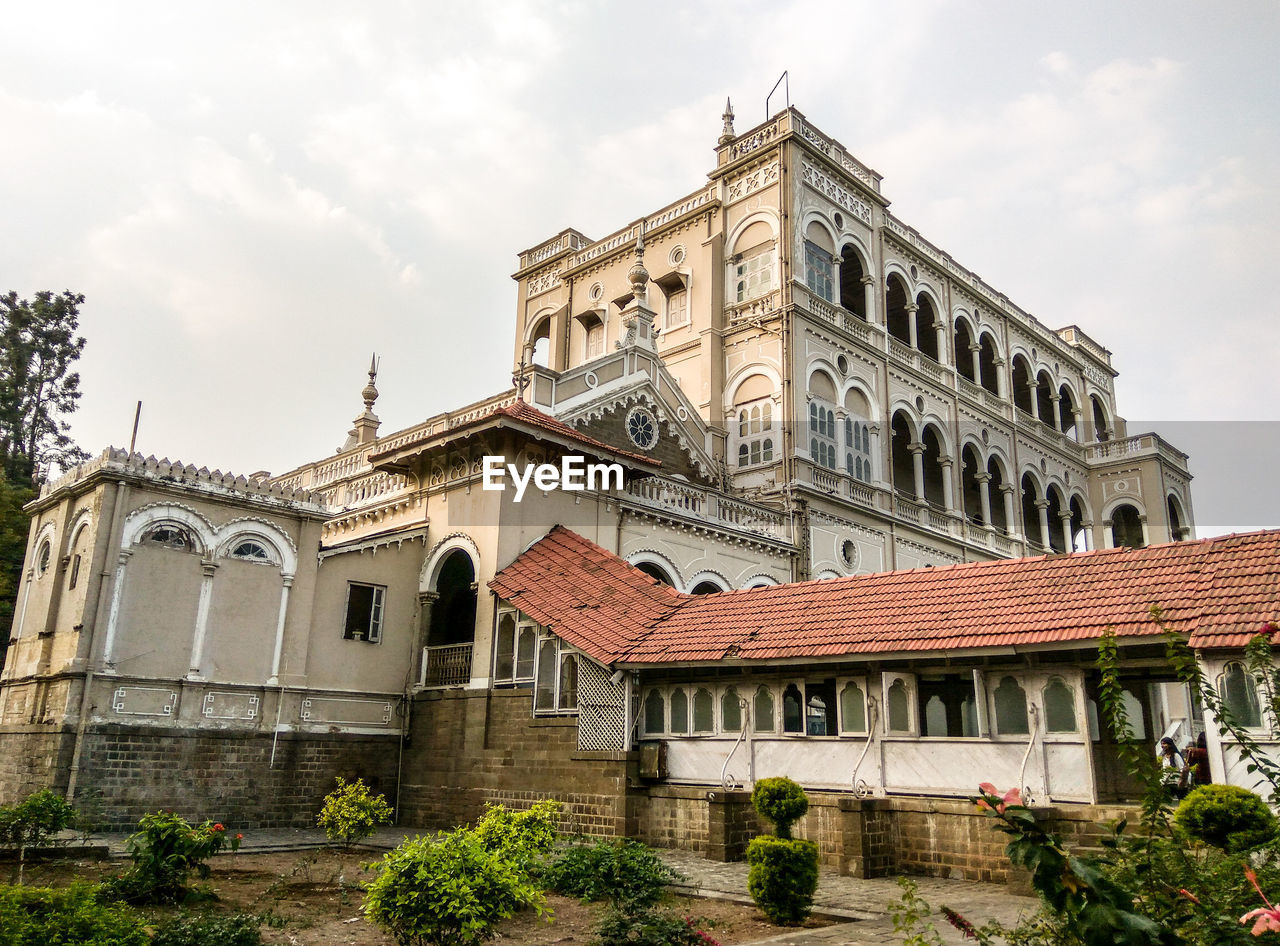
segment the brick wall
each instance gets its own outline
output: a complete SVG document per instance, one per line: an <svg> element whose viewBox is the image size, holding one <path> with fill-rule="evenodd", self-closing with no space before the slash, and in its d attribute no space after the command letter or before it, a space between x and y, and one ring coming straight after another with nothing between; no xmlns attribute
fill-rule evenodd
<svg viewBox="0 0 1280 946"><path fill-rule="evenodd" d="M85 732L76 800L94 807L94 816L106 829L129 830L143 814L165 808L191 819L213 818L238 827L312 827L323 796L332 790L334 776L360 777L390 798L394 795L398 741L397 737L280 733L272 766L272 734L198 731L163 727L92 726ZM0 734L0 799L14 801L39 788L66 789L75 737L73 730L51 732L7 727Z"/></svg>
<svg viewBox="0 0 1280 946"><path fill-rule="evenodd" d="M629 753L577 751L577 717L531 718L531 693L526 689L487 691L459 690L433 691L419 695L413 702L409 746L406 751L401 786L402 823L425 828L449 828L477 820L488 803L501 804L514 808L527 808L541 798L554 797L566 806L561 826L566 832L605 837L636 834L633 814L629 815L627 789Z"/></svg>

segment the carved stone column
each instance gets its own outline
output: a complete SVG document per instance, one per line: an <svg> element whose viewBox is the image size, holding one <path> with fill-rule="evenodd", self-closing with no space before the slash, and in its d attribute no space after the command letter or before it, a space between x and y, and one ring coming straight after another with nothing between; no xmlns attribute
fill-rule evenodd
<svg viewBox="0 0 1280 946"><path fill-rule="evenodd" d="M904 307L908 317L909 339L909 344L912 349L918 349L918 331L917 320L918 306L913 303L909 303Z"/></svg>
<svg viewBox="0 0 1280 946"><path fill-rule="evenodd" d="M914 490L916 502L923 503L925 499L923 456L924 446L922 442L908 444L908 449L912 454L914 473Z"/></svg>
<svg viewBox="0 0 1280 946"><path fill-rule="evenodd" d="M979 486L981 511L984 526L989 529L993 528L991 511L990 494L990 485L991 477L989 473L983 472L976 475L975 479Z"/></svg>

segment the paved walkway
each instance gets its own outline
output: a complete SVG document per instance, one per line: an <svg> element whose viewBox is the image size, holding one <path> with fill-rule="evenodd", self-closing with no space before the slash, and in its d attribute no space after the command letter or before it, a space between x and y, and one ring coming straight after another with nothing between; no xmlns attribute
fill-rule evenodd
<svg viewBox="0 0 1280 946"><path fill-rule="evenodd" d="M901 889L894 878L857 879L823 871L814 904L816 911L842 920L835 925L815 930L780 931L779 935L755 942L772 946L885 946L902 942L893 929L889 905L901 897ZM1012 895L1001 885L916 877L920 895L936 909L945 904L978 925L993 919L1012 924L1021 913L1034 912L1038 904L1034 898ZM747 890L747 865L743 862L726 863L711 861L690 852L659 850L660 857L687 878L681 888L695 895L751 902ZM240 850L247 853L306 849L326 843L323 832L317 829L257 829L247 832ZM376 849L391 849L407 835L415 837L418 832L409 829L381 828L365 844ZM946 944L960 944L968 942L937 913L934 918ZM123 855L125 834L95 836L93 843L105 843L113 855Z"/></svg>

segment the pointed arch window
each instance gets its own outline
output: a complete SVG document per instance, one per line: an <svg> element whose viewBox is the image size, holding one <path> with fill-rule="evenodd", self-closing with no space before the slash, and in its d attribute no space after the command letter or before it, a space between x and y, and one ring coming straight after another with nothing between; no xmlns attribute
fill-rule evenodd
<svg viewBox="0 0 1280 946"><path fill-rule="evenodd" d="M1257 683L1241 663L1230 663L1224 669L1220 690L1225 708L1229 711L1233 721L1242 728L1262 728L1262 712L1257 690Z"/></svg>
<svg viewBox="0 0 1280 946"><path fill-rule="evenodd" d="M772 690L764 684L757 688L753 700L753 709L754 731L761 733L772 733L776 731L775 701Z"/></svg>

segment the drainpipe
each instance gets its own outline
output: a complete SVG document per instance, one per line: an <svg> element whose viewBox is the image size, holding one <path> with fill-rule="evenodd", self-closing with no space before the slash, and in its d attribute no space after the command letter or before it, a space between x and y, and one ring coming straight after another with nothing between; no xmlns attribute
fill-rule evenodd
<svg viewBox="0 0 1280 946"><path fill-rule="evenodd" d="M1025 772L1035 743L1038 726L1038 707L1031 702L1028 706L1028 716L1030 733L1026 751L1023 758L1019 775L1018 784L1022 789L1023 803L1028 806L1033 805L1033 797L1025 781Z"/></svg>

